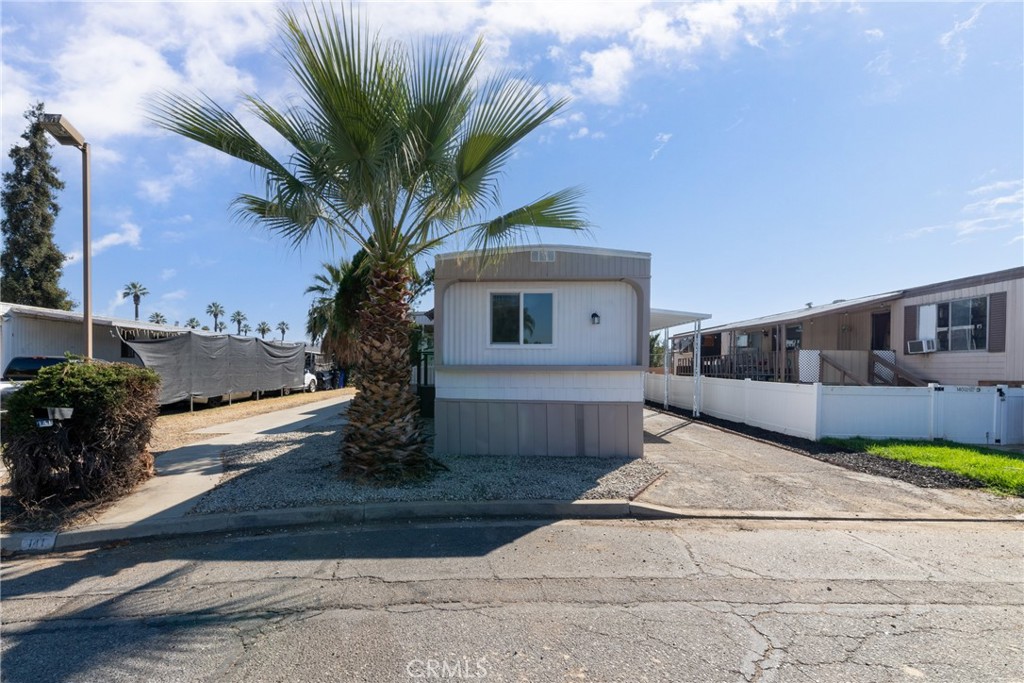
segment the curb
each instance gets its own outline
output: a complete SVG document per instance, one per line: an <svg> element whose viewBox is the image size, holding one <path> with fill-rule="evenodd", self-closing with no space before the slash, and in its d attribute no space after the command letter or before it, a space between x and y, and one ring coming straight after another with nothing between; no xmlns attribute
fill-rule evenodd
<svg viewBox="0 0 1024 683"><path fill-rule="evenodd" d="M764 521L948 522L1023 523L1022 518L990 518L880 517L865 515L831 516L789 512L682 509L621 499L600 500L430 501L371 503L299 508L288 508L189 516L170 519L117 524L100 524L59 532L22 532L0 535L0 548L6 553L22 552L41 553L96 546L122 541L332 523L355 524L390 521L433 520L451 518L635 519L642 520L686 519L699 520Z"/></svg>

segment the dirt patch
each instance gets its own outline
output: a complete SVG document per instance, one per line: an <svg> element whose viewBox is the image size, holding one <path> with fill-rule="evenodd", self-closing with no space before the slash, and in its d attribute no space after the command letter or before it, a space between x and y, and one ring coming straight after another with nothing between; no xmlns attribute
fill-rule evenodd
<svg viewBox="0 0 1024 683"><path fill-rule="evenodd" d="M677 415L755 440L773 445L821 461L862 473L886 477L915 485L922 488L946 489L957 488L984 488L985 484L969 477L937 468L875 456L871 454L846 451L831 445L705 415L694 419L690 411L674 408L665 411L661 406L647 402L647 408Z"/></svg>

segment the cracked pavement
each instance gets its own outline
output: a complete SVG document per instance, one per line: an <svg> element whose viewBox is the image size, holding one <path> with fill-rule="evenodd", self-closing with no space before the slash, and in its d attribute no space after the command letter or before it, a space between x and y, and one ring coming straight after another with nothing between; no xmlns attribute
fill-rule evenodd
<svg viewBox="0 0 1024 683"><path fill-rule="evenodd" d="M1024 526L1016 523L919 523L677 520L653 522L611 521L503 521L308 528L248 535L229 534L132 544L5 561L2 571L2 681L395 681L476 679L514 681L1024 681Z"/></svg>

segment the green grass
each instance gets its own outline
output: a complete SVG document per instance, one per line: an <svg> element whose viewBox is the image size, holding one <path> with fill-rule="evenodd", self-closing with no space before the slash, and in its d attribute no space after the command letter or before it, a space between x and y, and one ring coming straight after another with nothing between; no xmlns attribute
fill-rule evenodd
<svg viewBox="0 0 1024 683"><path fill-rule="evenodd" d="M994 491L1024 497L1024 455L986 448L941 441L919 441L873 440L861 438L847 439L827 439L826 441L854 452L862 452L895 460L905 461L950 471L978 480Z"/></svg>

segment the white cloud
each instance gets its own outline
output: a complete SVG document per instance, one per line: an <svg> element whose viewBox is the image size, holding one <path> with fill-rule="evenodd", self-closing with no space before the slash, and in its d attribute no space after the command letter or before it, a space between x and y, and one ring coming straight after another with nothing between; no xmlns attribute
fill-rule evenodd
<svg viewBox="0 0 1024 683"><path fill-rule="evenodd" d="M141 241L141 229L133 223L124 222L118 231L109 233L97 240L92 240L91 252L93 257L113 247L123 245L138 247ZM81 250L68 252L65 261L66 265L79 262L82 258Z"/></svg>
<svg viewBox="0 0 1024 683"><path fill-rule="evenodd" d="M884 50L865 65L865 70L870 73L881 76L889 76L891 73L890 66L892 55L889 50Z"/></svg>
<svg viewBox="0 0 1024 683"><path fill-rule="evenodd" d="M160 234L160 238L166 242L171 243L181 243L189 237L189 233L182 231L164 231Z"/></svg>
<svg viewBox="0 0 1024 683"><path fill-rule="evenodd" d="M132 299L123 297L123 289L117 289L109 300L101 315L114 316L116 310L120 307L128 303Z"/></svg>
<svg viewBox="0 0 1024 683"><path fill-rule="evenodd" d="M913 239L934 233L952 233L955 244L988 233L998 233L1012 231L1019 236L1024 224L1024 180L997 181L971 190L966 193L973 198L982 197L964 205L960 212L962 216L947 223L925 227L909 232L902 236L905 239ZM1009 243L1016 242L1016 235Z"/></svg>
<svg viewBox="0 0 1024 683"><path fill-rule="evenodd" d="M877 41L883 39L885 34L883 30L878 28L874 28L863 31L865 36L872 41Z"/></svg>
<svg viewBox="0 0 1024 683"><path fill-rule="evenodd" d="M966 42L961 34L973 28L984 8L984 4L977 5L969 18L963 21L955 21L952 29L939 37L939 45L952 57L954 64L952 69L955 73L961 70L967 58L967 51Z"/></svg>
<svg viewBox="0 0 1024 683"><path fill-rule="evenodd" d="M672 138L674 134L668 133L658 133L655 137L655 142L657 146L652 152L649 160L653 161Z"/></svg>
<svg viewBox="0 0 1024 683"><path fill-rule="evenodd" d="M143 98L160 89L195 88L218 98L233 97L239 90L255 86L254 78L234 63L246 52L264 51L271 46L276 30L276 7L271 3L93 3L63 4L61 20L75 29L48 24L46 30L23 32L18 51L4 51L4 135L9 131L9 110L22 110L30 100L45 99L48 110L65 114L93 145L123 134L149 134L152 129L144 120Z"/></svg>
<svg viewBox="0 0 1024 683"><path fill-rule="evenodd" d="M785 35L785 28L781 22L797 8L790 3L752 1L718 1L661 5L656 9L645 12L639 26L630 33L634 43L643 55L661 62L673 61L692 66L695 57L702 50L714 48L722 55L728 55L740 42L760 48L766 40L779 40Z"/></svg>
<svg viewBox="0 0 1024 683"><path fill-rule="evenodd" d="M177 270L172 268L166 268L161 270L160 280L166 281L174 278L177 274Z"/></svg>
<svg viewBox="0 0 1024 683"><path fill-rule="evenodd" d="M634 67L633 55L628 48L618 45L613 45L599 52L584 52L580 59L586 64L589 75L572 80L572 86L579 96L605 104L616 104L620 99L628 84L627 80Z"/></svg>
<svg viewBox="0 0 1024 683"><path fill-rule="evenodd" d="M160 299L162 302L182 300L186 298L188 294L187 290L183 289L178 289L161 295Z"/></svg>

